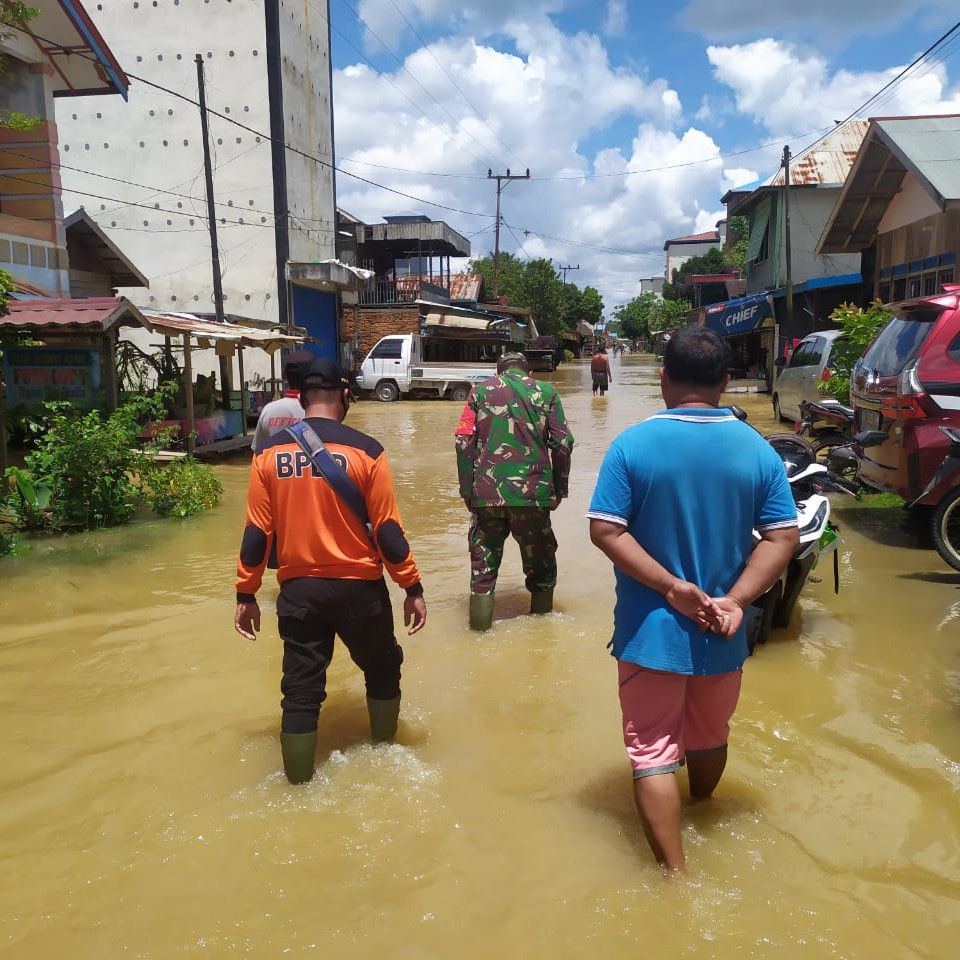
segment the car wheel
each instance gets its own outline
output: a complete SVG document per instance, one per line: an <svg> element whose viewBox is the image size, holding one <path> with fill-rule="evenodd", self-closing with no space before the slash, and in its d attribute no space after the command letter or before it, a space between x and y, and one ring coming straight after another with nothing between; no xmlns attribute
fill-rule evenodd
<svg viewBox="0 0 960 960"><path fill-rule="evenodd" d="M960 571L960 487L956 487L948 493L935 509L932 518L932 533L935 547L942 558L954 569Z"/></svg>
<svg viewBox="0 0 960 960"><path fill-rule="evenodd" d="M465 385L458 385L453 387L449 390L447 395L450 400L457 402L465 402L469 394L469 387Z"/></svg>
<svg viewBox="0 0 960 960"><path fill-rule="evenodd" d="M773 400L773 412L775 421L780 422L786 422L786 418L782 414L779 397L778 395L774 395Z"/></svg>
<svg viewBox="0 0 960 960"><path fill-rule="evenodd" d="M383 381L378 383L375 389L375 395L378 400L384 402L392 402L397 400L399 396L399 390L396 384L391 381Z"/></svg>

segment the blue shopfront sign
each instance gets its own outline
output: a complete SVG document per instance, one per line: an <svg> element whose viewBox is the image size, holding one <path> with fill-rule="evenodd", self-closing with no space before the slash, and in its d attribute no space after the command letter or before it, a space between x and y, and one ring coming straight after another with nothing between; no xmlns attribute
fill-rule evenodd
<svg viewBox="0 0 960 960"><path fill-rule="evenodd" d="M759 294L709 306L704 309L704 325L724 336L728 336L751 332L765 326L772 326L774 314L770 297L766 294Z"/></svg>
<svg viewBox="0 0 960 960"><path fill-rule="evenodd" d="M100 365L97 350L81 348L55 348L13 347L5 350L4 361L8 408L23 406L29 411L39 411L46 400L68 400L88 409L92 406L100 386Z"/></svg>

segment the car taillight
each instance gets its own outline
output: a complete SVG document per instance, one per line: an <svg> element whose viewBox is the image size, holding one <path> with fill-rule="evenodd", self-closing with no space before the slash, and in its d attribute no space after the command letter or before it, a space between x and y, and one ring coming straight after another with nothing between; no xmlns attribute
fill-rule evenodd
<svg viewBox="0 0 960 960"><path fill-rule="evenodd" d="M828 367L824 367L821 373L820 379L823 381L829 381L832 375L831 371Z"/></svg>
<svg viewBox="0 0 960 960"><path fill-rule="evenodd" d="M901 371L897 385L897 393L895 397L885 397L882 402L882 406L892 414L893 418L906 419L923 419L929 416L922 402L928 399L917 375L917 359Z"/></svg>

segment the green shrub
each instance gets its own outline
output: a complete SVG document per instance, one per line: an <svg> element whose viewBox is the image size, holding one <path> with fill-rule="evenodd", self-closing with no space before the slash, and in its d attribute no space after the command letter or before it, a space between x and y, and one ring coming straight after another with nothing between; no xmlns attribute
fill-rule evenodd
<svg viewBox="0 0 960 960"><path fill-rule="evenodd" d="M566 362L570 362L575 359L574 353L568 349L564 349L564 358Z"/></svg>
<svg viewBox="0 0 960 960"><path fill-rule="evenodd" d="M153 465L144 475L144 485L147 498L153 510L162 516L187 517L217 505L223 494L222 484L211 467L192 458L182 458L165 465Z"/></svg>
<svg viewBox="0 0 960 960"><path fill-rule="evenodd" d="M850 403L851 374L853 367L879 332L892 316L891 312L883 309L881 300L876 299L865 309L844 302L831 313L831 318L845 334L835 342L831 360L831 375L830 380L817 382L820 389L844 403Z"/></svg>
<svg viewBox="0 0 960 960"><path fill-rule="evenodd" d="M140 422L157 417L159 399L140 397L123 405L104 419L97 410L82 414L66 401L46 403L47 416L42 424L32 427L38 433L33 450L25 456L25 462L34 489L49 489L49 526L58 531L73 531L113 526L130 520L141 500L138 478L152 465L148 453L138 449ZM155 438L151 445L156 446L167 438Z"/></svg>

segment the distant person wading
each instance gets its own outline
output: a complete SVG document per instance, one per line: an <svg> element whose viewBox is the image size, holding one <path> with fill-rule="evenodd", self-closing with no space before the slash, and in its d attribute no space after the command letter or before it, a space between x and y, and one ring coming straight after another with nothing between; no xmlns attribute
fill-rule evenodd
<svg viewBox="0 0 960 960"><path fill-rule="evenodd" d="M594 395L604 396L612 380L612 374L608 358L602 345L598 345L596 351L591 359L592 389Z"/></svg>

